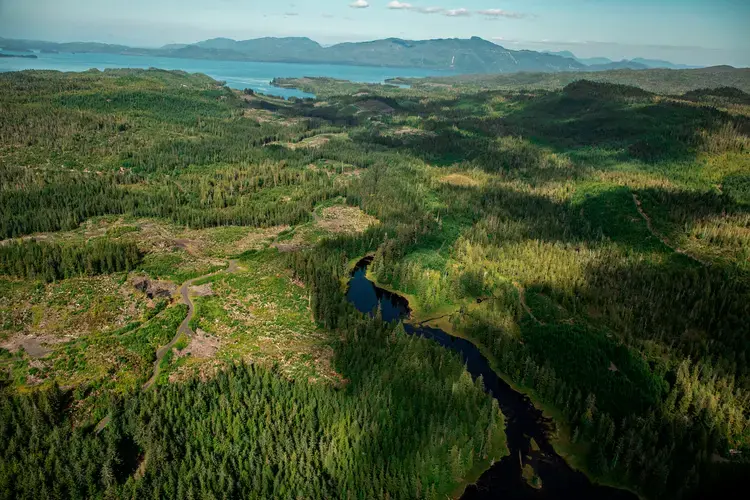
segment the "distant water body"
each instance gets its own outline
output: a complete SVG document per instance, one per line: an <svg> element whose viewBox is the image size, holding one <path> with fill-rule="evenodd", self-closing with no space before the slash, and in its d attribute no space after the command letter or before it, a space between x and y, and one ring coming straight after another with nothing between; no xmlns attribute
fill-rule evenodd
<svg viewBox="0 0 750 500"><path fill-rule="evenodd" d="M66 53L52 54L36 53L38 59L14 58L0 58L0 72L38 69L81 72L94 68L102 70L109 68L157 68L171 70L181 70L191 73L203 73L217 80L225 81L229 87L237 89L250 88L258 92L284 97L313 97L312 95L296 89L277 88L269 84L274 77L285 77L322 76L365 83L382 83L385 79L397 77L420 77L452 74L444 71L419 69L316 64L275 63L235 61L184 59L176 58L88 53Z"/></svg>

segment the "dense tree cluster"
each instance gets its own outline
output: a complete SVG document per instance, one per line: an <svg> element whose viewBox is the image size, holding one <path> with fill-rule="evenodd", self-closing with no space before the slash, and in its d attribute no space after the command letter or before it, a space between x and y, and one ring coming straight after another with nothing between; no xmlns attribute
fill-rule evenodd
<svg viewBox="0 0 750 500"><path fill-rule="evenodd" d="M208 382L197 381L169 386L114 402L109 410L112 419L101 433L72 426L66 415L67 395L56 388L46 392L18 396L4 392L0 398L0 498L143 496L162 498L222 497L245 498L282 498L303 496L310 498L443 498L476 462L497 451L503 437L503 421L496 402L486 396L480 383L474 383L457 358L439 347L376 321L350 313L336 364L349 378L346 388L339 389L303 382L289 382L277 373L246 365L237 365Z"/></svg>
<svg viewBox="0 0 750 500"><path fill-rule="evenodd" d="M105 239L97 239L86 244L74 245L40 242L34 240L12 241L0 247L0 275L7 275L51 281L86 275L106 274L134 269L141 262L141 254L137 246L131 242L116 242Z"/></svg>

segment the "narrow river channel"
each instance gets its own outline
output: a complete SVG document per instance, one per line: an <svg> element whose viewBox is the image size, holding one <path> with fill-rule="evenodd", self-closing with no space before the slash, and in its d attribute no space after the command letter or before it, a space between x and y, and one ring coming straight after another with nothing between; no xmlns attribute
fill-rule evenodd
<svg viewBox="0 0 750 500"><path fill-rule="evenodd" d="M635 495L626 491L593 484L584 474L574 470L555 452L547 437L555 424L543 415L526 396L514 390L492 370L488 361L471 342L450 335L443 330L404 322L404 328L408 334L415 334L432 340L460 354L473 378L482 376L485 388L498 402L506 420L507 442L510 454L495 464L481 476L477 483L468 487L462 499L616 499L638 500ZM409 303L405 298L375 286L366 276L366 271L373 258L367 257L357 263L349 281L347 299L361 312L373 314L379 309L383 319L389 322L408 319L410 315ZM529 464L541 481L541 488L533 488L522 478L522 466ZM531 438L538 444L538 450L532 450Z"/></svg>

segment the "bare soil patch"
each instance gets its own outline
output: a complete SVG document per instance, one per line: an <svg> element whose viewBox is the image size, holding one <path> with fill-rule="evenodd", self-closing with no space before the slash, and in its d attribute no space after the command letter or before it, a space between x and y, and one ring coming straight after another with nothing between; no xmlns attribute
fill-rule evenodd
<svg viewBox="0 0 750 500"><path fill-rule="evenodd" d="M202 297L209 296L213 296L214 294L211 283L207 283L202 285L196 286L191 286L189 289L189 293L193 296Z"/></svg>
<svg viewBox="0 0 750 500"><path fill-rule="evenodd" d="M403 127L392 132L394 135L399 136L417 135L426 136L434 136L435 134L431 132L416 128L406 126L408 127Z"/></svg>
<svg viewBox="0 0 750 500"><path fill-rule="evenodd" d="M220 339L209 334L202 329L198 328L195 333L190 339L190 343L185 349L175 352L179 358L189 354L196 358L213 358L219 350L221 346L221 342Z"/></svg>
<svg viewBox="0 0 750 500"><path fill-rule="evenodd" d="M177 248L182 249L194 256L198 255L200 252L198 246L196 242L189 239L181 238L183 239L178 239L174 241L174 247L172 248Z"/></svg>
<svg viewBox="0 0 750 500"><path fill-rule="evenodd" d="M11 352L17 352L22 349L32 358L42 358L53 351L49 346L66 342L70 340L69 338L59 337L48 335L32 335L18 334L11 337L4 342L0 343L0 347L4 348Z"/></svg>
<svg viewBox="0 0 750 500"><path fill-rule="evenodd" d="M307 245L302 242L296 241L292 241L288 242L276 242L271 245L272 247L277 249L279 252L283 253L294 252L307 247Z"/></svg>
<svg viewBox="0 0 750 500"><path fill-rule="evenodd" d="M308 148L318 148L326 144L330 141L330 137L322 135L316 136L305 140L299 143L290 144L287 146L291 149Z"/></svg>
<svg viewBox="0 0 750 500"><path fill-rule="evenodd" d="M243 117L253 120L260 124L265 123L276 123L288 127L300 123L300 120L295 118L287 118L268 110L255 108L249 108L244 110Z"/></svg>
<svg viewBox="0 0 750 500"><path fill-rule="evenodd" d="M211 228L196 230L189 230L184 233L190 236L196 243L197 248L206 256L226 257L252 250L259 250L269 245L278 234L290 227L286 225L267 228L237 227L229 227Z"/></svg>
<svg viewBox="0 0 750 500"><path fill-rule="evenodd" d="M322 209L317 219L318 226L332 233L359 233L365 231L369 226L378 223L377 219L365 213L357 207L341 206L333 206Z"/></svg>
<svg viewBox="0 0 750 500"><path fill-rule="evenodd" d="M364 231L371 225L379 223L377 219L365 213L357 207L336 205L316 210L313 214L315 220L314 224L306 224L295 228L291 237L274 242L271 246L282 252L294 252L309 247L328 234L351 233L360 233Z"/></svg>
<svg viewBox="0 0 750 500"><path fill-rule="evenodd" d="M32 338L43 338L46 344L56 344L84 336L96 331L108 331L117 329L139 318L148 302L143 295L137 293L130 282L119 283L117 277L109 275L81 278L72 278L38 286L31 283L20 282L15 286L8 288L8 293L0 297L0 340L23 335ZM34 341L30 340L30 349L34 349Z"/></svg>

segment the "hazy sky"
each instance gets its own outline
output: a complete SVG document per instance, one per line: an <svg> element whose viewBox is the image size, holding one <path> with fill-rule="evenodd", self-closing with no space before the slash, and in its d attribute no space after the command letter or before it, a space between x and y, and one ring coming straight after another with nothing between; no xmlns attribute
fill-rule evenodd
<svg viewBox="0 0 750 500"><path fill-rule="evenodd" d="M512 49L570 50L580 57L604 56L616 59L638 57L663 58L682 63L750 65L750 0L410 0L406 2L381 0L0 0L0 37L29 38L56 41L95 41L143 46L156 46L168 43L186 43L219 36L242 39L264 36L308 36L324 44L389 37L416 39L480 36Z"/></svg>

